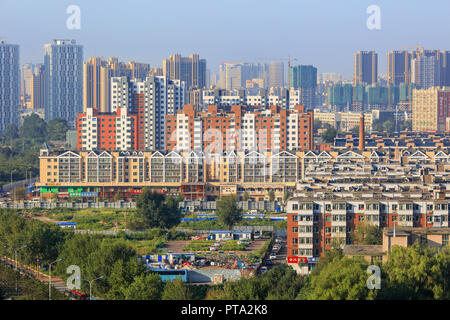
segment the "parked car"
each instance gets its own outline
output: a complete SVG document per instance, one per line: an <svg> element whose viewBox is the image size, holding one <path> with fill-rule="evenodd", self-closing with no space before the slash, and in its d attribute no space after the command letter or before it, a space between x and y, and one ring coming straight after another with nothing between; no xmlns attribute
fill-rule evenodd
<svg viewBox="0 0 450 320"><path fill-rule="evenodd" d="M277 256L276 253L272 252L269 257L269 259L274 260L272 259L276 259Z"/></svg>
<svg viewBox="0 0 450 320"><path fill-rule="evenodd" d="M218 252L219 254L223 254L224 252L224 250L219 250Z"/></svg>
<svg viewBox="0 0 450 320"><path fill-rule="evenodd" d="M280 243L281 245L282 239L278 237L275 239L275 243Z"/></svg>
<svg viewBox="0 0 450 320"><path fill-rule="evenodd" d="M260 268L261 272L262 273L263 273L269 270L268 269L268 268L264 266Z"/></svg>
<svg viewBox="0 0 450 320"><path fill-rule="evenodd" d="M217 249L214 245L210 247L209 250L210 251L216 251Z"/></svg>

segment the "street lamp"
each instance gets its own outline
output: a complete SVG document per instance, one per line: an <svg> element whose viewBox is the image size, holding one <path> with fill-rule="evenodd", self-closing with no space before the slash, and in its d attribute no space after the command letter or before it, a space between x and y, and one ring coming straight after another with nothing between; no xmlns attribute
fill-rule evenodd
<svg viewBox="0 0 450 320"><path fill-rule="evenodd" d="M62 258L60 258L50 263L49 264L49 300L51 300L51 268L52 264L53 264L62 260Z"/></svg>
<svg viewBox="0 0 450 320"><path fill-rule="evenodd" d="M17 257L17 253L20 249L27 248L27 245L23 245L22 247L17 248L13 248L8 246L4 246L4 248L13 250L15 253L15 270L17 270L18 264Z"/></svg>
<svg viewBox="0 0 450 320"><path fill-rule="evenodd" d="M14 257L15 263L15 269L17 272L18 264L18 260L17 258L18 252L20 249L27 248L27 246L26 244L21 247L17 248L13 248L8 246L4 246L4 248L13 250L15 253L15 259ZM18 290L17 275L16 276L16 295L18 294Z"/></svg>
<svg viewBox="0 0 450 320"><path fill-rule="evenodd" d="M92 280L82 279L84 278L78 278L78 280L83 280L88 282L89 284L90 290L89 288L90 293L89 296L89 300L92 300L92 282L94 282L96 280L102 279L106 276L103 275L99 277Z"/></svg>

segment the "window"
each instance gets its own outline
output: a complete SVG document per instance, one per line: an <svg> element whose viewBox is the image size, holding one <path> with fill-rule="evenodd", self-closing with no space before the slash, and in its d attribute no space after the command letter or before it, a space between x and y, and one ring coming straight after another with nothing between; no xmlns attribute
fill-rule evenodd
<svg viewBox="0 0 450 320"><path fill-rule="evenodd" d="M442 244L443 246L447 246L449 243L449 234L443 234L442 237Z"/></svg>

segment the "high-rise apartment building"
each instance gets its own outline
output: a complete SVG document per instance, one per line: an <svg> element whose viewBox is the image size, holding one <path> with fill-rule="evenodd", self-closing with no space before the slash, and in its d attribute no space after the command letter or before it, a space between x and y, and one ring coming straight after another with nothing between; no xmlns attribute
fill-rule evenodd
<svg viewBox="0 0 450 320"><path fill-rule="evenodd" d="M184 82L177 80L170 80L165 77L157 76L148 76L145 81L141 81L124 77L113 77L111 80L111 111L115 112L120 108L126 108L129 112L138 114L137 129L139 133L139 138L137 144L137 149L164 150L165 144L165 119L167 114L174 114L179 110L181 110L186 100L186 88Z"/></svg>
<svg viewBox="0 0 450 320"><path fill-rule="evenodd" d="M88 108L86 112L78 114L77 119L77 150L86 151L96 150L101 151L107 150L109 151L116 150L125 151L136 150L139 134L137 130L137 114L130 114L126 108L118 108L115 113L99 113L96 108Z"/></svg>
<svg viewBox="0 0 450 320"><path fill-rule="evenodd" d="M289 77L290 75L289 84L290 88L295 89L297 94L299 98L298 104L304 105L309 108L314 108L316 104L317 73L317 69L313 66L309 65L302 65L298 66L290 67ZM294 92L292 90L290 93L292 98L294 96Z"/></svg>
<svg viewBox="0 0 450 320"><path fill-rule="evenodd" d="M444 132L446 129L447 118L450 117L450 88L448 87L441 88L437 87L432 87L428 89L417 89L413 90L412 107L412 131L427 131Z"/></svg>
<svg viewBox="0 0 450 320"><path fill-rule="evenodd" d="M35 66L34 71L31 78L31 98L30 109L45 109L45 96L46 92L45 87L45 82L44 65L40 64Z"/></svg>
<svg viewBox="0 0 450 320"><path fill-rule="evenodd" d="M420 55L414 58L411 63L411 76L412 82L417 88L426 89L436 86L440 86L441 80L441 70L439 53L437 51L437 55L432 54L426 55Z"/></svg>
<svg viewBox="0 0 450 320"><path fill-rule="evenodd" d="M278 88L284 87L284 66L283 62L279 62L273 61L269 64L269 86L270 88L275 87L280 87Z"/></svg>
<svg viewBox="0 0 450 320"><path fill-rule="evenodd" d="M217 106L209 105L207 111L196 112L192 105L186 105L183 110L174 115L166 116L166 150L217 152L236 150L234 151L255 150L261 151L292 150L309 150L313 148L313 122L314 118L313 111L305 112L304 106L296 106L290 111L273 105L268 109L255 108L238 105L219 111Z"/></svg>
<svg viewBox="0 0 450 320"><path fill-rule="evenodd" d="M378 55L373 51L359 51L354 54L354 84L367 84L369 85L377 82L378 72Z"/></svg>
<svg viewBox="0 0 450 320"><path fill-rule="evenodd" d="M388 80L388 85L400 85L401 83L410 84L411 82L411 53L407 51L392 51L387 54L388 62L388 74L387 72Z"/></svg>
<svg viewBox="0 0 450 320"><path fill-rule="evenodd" d="M21 92L21 97L22 107L28 108L32 107L30 106L31 94L31 79L34 73L34 65L31 63L27 63L22 66Z"/></svg>
<svg viewBox="0 0 450 320"><path fill-rule="evenodd" d="M206 87L206 59L200 59L198 54L193 54L188 57L183 57L179 54L175 54L166 59L163 60L163 75L171 80L178 80L183 81L186 85L186 89L188 90L191 88L202 88Z"/></svg>
<svg viewBox="0 0 450 320"><path fill-rule="evenodd" d="M19 45L7 44L5 40L0 40L0 133L4 132L5 128L10 124L14 124L18 125L18 116L20 105L20 85L19 54Z"/></svg>
<svg viewBox="0 0 450 320"><path fill-rule="evenodd" d="M101 109L101 97L102 84L101 80L102 68L107 67L107 62L99 57L93 58L93 57L83 64L83 108L85 113L88 108L94 108Z"/></svg>
<svg viewBox="0 0 450 320"><path fill-rule="evenodd" d="M45 80L46 86L45 113L45 119L50 120L56 118L61 118L67 120L70 124L76 120L77 114L83 112L83 47L76 44L75 40L54 40L54 44L45 44L44 49Z"/></svg>

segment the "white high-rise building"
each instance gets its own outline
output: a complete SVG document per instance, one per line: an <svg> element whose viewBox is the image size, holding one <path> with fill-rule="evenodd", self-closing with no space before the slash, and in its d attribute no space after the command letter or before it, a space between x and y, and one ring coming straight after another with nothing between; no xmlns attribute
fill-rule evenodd
<svg viewBox="0 0 450 320"><path fill-rule="evenodd" d="M10 124L14 124L18 125L18 117L20 105L20 85L19 54L19 45L7 44L4 40L0 40L0 133L3 133L6 127Z"/></svg>
<svg viewBox="0 0 450 320"><path fill-rule="evenodd" d="M138 114L138 129L143 140L139 142L139 149L164 150L165 146L165 116L168 114L176 114L178 110L182 110L186 100L186 87L184 81L176 80L169 80L163 76L152 76L147 77L146 81L141 81L134 79L130 80L126 77L115 77L111 78L111 108L113 113L119 108L125 108L133 112Z"/></svg>
<svg viewBox="0 0 450 320"><path fill-rule="evenodd" d="M44 58L46 90L45 109L45 119L50 120L56 118L62 118L72 123L76 118L77 114L83 112L83 49L82 45L77 45L75 40L54 40L54 44L47 44L43 47L45 51Z"/></svg>
<svg viewBox="0 0 450 320"><path fill-rule="evenodd" d="M441 81L440 76L440 63L438 59L434 56L430 56L422 55L412 60L411 66L412 74L412 81L416 86L417 88L426 89L431 88L429 87L439 86Z"/></svg>

